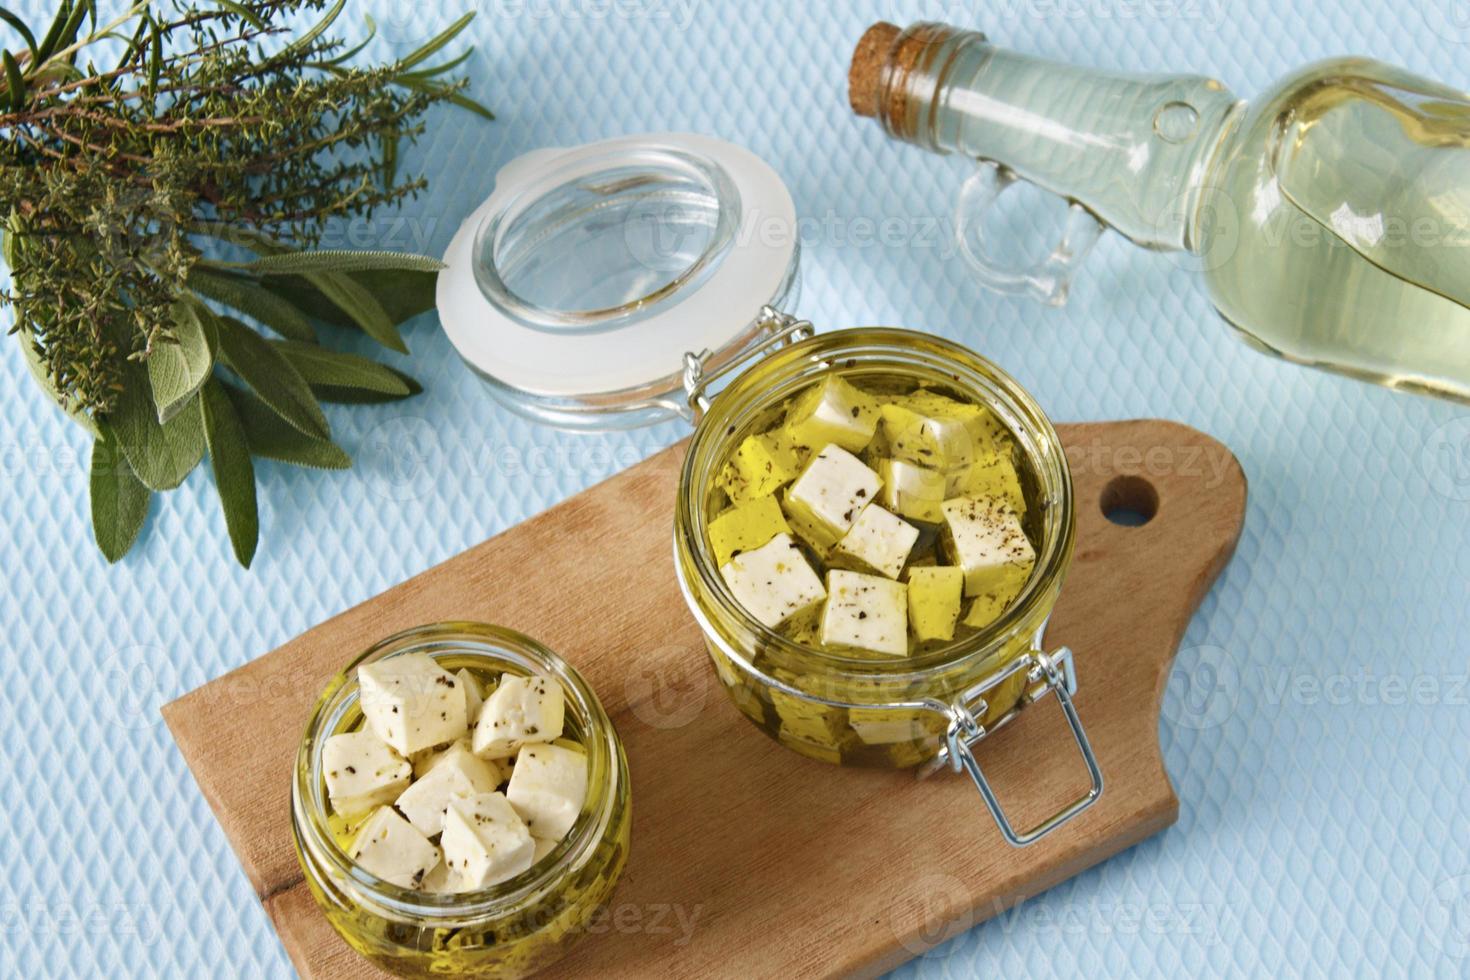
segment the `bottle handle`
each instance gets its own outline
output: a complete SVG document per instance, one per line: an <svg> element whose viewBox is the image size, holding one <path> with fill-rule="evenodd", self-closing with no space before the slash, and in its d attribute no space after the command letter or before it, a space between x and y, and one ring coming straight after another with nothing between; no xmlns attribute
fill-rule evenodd
<svg viewBox="0 0 1470 980"><path fill-rule="evenodd" d="M1002 193L1020 179L1013 171L992 161L980 159L977 170L962 185L955 212L955 237L961 254L982 284L1003 294L1028 296L1048 306L1062 306L1066 301L1072 276L1107 227L1079 202L1071 202L1062 238L1047 257L1028 269L1009 269L996 265L986 254L985 216Z"/></svg>

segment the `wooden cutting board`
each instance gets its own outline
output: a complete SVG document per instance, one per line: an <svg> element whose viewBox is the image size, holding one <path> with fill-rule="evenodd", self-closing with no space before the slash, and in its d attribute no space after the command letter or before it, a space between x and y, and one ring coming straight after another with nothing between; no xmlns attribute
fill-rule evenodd
<svg viewBox="0 0 1470 980"><path fill-rule="evenodd" d="M1048 646L1068 645L1076 652L1080 712L1107 783L1100 801L1065 827L1024 850L1005 845L969 779L945 773L920 781L908 772L841 769L805 759L765 738L725 700L676 584L670 554L674 499L684 445L675 446L321 625L274 651L164 706L167 723L302 977L318 980L377 975L334 934L313 903L291 848L288 799L293 756L315 698L340 665L379 638L410 626L448 619L484 620L535 635L575 665L596 689L627 747L635 814L629 862L608 914L552 973L569 976L817 977L878 974L1161 830L1176 820L1178 803L1162 763L1157 734L1160 703L1171 661L1190 617L1233 551L1243 520L1247 482L1227 448L1193 429L1158 420L1060 426L1073 466L1078 512L1077 557L1048 632ZM1028 825L1086 789L1086 773L1055 703L1047 698L980 745L976 752L1017 826ZM1141 526L1119 526L1103 510L1131 509L1152 518Z"/></svg>

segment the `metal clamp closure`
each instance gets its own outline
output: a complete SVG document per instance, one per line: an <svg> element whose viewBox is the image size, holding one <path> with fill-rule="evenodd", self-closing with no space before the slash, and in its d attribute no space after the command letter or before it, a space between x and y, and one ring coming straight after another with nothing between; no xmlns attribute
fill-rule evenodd
<svg viewBox="0 0 1470 980"><path fill-rule="evenodd" d="M1064 824L1097 801L1103 790L1103 778L1073 701L1076 690L1076 678L1071 650L1064 647L1050 654L1037 650L1018 660L969 691L959 700L950 705L944 746L935 760L926 767L926 773L946 765L956 772L965 771L972 779L1007 842L1016 847L1025 846ZM1055 693L1089 773L1091 785L1087 792L1028 830L1018 832L1009 820L973 752L974 746L988 735L1012 720L1021 710L1048 694ZM978 722L989 707L983 695L1023 669L1031 685L1014 707L987 727Z"/></svg>
<svg viewBox="0 0 1470 980"><path fill-rule="evenodd" d="M680 414L696 424L711 405L707 392L712 383L779 348L813 336L814 328L810 321L799 319L767 305L762 308L757 321L766 337L716 369L706 371L712 352L707 349L697 354L690 352L684 354L683 386L686 394L686 407L680 409Z"/></svg>

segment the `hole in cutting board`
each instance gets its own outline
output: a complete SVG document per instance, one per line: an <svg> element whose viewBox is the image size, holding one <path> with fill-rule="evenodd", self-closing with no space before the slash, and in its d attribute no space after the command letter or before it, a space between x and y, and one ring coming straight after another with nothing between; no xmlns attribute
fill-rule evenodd
<svg viewBox="0 0 1470 980"><path fill-rule="evenodd" d="M1145 478L1133 474L1114 477L1103 490L1100 502L1102 513L1112 523L1127 527L1145 526L1157 514L1159 499L1156 488Z"/></svg>

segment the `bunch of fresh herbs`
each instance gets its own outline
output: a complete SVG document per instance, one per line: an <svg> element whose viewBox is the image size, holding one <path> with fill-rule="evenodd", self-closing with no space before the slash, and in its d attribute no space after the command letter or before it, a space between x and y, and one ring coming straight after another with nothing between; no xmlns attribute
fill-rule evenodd
<svg viewBox="0 0 1470 980"><path fill-rule="evenodd" d="M434 66L427 64L465 28L468 14L412 54L388 64L360 67L351 63L368 42L349 48L330 33L347 0L242 0L131 2L119 17L103 21L94 0L65 0L44 32L0 6L14 42L0 56L0 213L11 286L0 295L36 380L62 410L92 433L91 506L96 543L112 562L130 550L144 523L152 493L175 488L208 456L235 556L249 566L259 533L253 457L333 470L350 466L348 454L333 441L321 402L378 402L407 397L420 390L411 377L372 360L322 345L323 329L358 329L386 348L406 353L398 324L432 305L437 261L419 255L317 249L332 222L359 219L418 194L425 182L398 176L398 147L420 135L426 110L446 101L490 117L451 74L472 52Z"/></svg>

